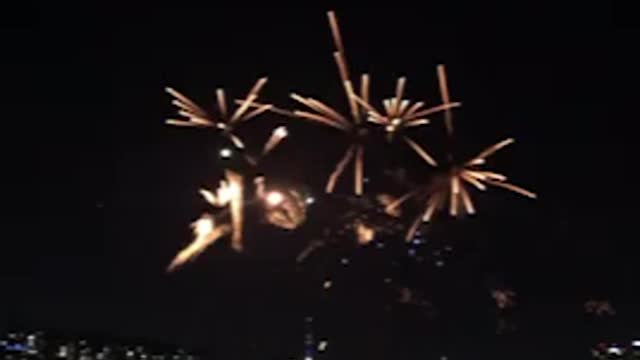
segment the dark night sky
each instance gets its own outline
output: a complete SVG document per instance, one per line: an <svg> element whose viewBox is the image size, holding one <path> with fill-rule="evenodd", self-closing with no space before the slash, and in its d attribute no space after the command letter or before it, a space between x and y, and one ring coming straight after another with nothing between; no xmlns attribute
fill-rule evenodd
<svg viewBox="0 0 640 360"><path fill-rule="evenodd" d="M9 154L32 148L38 160L38 176L28 184L40 199L21 204L7 220L21 229L3 241L8 246L3 295L10 324L131 336L204 346L219 355L258 352L281 358L295 353L305 311L305 279L294 273L292 244L306 241L294 236L263 236L265 252L238 257L217 246L184 271L168 276L162 270L175 252L190 237L186 224L203 210L195 189L218 175L209 153L211 139L200 133L166 128L162 120L174 112L163 89L168 84L202 102L211 101L215 87L224 86L233 96L242 96L260 75L271 78L262 96L279 104L292 105L286 94L294 90L336 102L343 100L331 55L332 45L323 6L214 8L183 6L97 8L49 8L31 12L26 21L8 21L2 36L17 50L2 60L17 99L12 104L24 121L34 106L40 115L26 126L30 138ZM437 99L436 64L447 64L453 97L465 103L456 116L461 150L469 152L511 135L519 142L499 157L498 165L517 182L537 191L541 197L535 204L498 190L480 200L478 222L455 231L457 238L470 238L472 228L491 241L500 269L522 296L523 307L536 315L536 308L572 303L576 310L590 293L603 293L623 304L633 304L635 236L629 232L634 211L630 186L631 135L626 129L636 116L619 105L635 101L631 70L635 60L626 49L639 32L612 22L610 9L530 6L426 5L421 8L337 8L352 73L371 72L373 94L391 90L396 76L407 75L409 95ZM268 163L268 170L318 188L333 163L321 158L338 156L340 139L332 132L310 125L291 127L293 138ZM263 139L272 126L288 120L267 115L240 132L250 139ZM33 168L27 157L11 160L21 169ZM26 73L38 80L32 86L23 81ZM374 330L360 338L387 336Z"/></svg>

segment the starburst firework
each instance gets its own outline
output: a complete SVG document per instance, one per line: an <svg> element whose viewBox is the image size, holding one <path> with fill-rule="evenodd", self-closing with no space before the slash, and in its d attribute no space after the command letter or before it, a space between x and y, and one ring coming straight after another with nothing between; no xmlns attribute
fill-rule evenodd
<svg viewBox="0 0 640 360"><path fill-rule="evenodd" d="M467 186L470 185L481 191L485 191L489 185L506 189L530 198L537 198L536 194L520 187L506 182L507 177L502 174L482 169L481 165L485 164L487 157L515 141L510 138L492 145L476 156L461 164L453 166L443 174L434 177L428 184L406 194L387 206L387 211L391 211L410 198L419 197L427 198L423 213L413 223L407 235L407 240L411 239L417 228L421 222L429 222L437 210L448 206L450 216L454 217L465 214L475 214L476 209ZM416 148L421 149L419 145L415 143Z"/></svg>
<svg viewBox="0 0 640 360"><path fill-rule="evenodd" d="M233 132L238 124L242 123L266 111L271 110L273 106L270 104L261 104L258 106L254 106L260 91L267 81L267 77L263 77L256 82L245 98L232 114L228 108L224 89L220 88L216 90L216 94L219 117L216 117L204 110L194 102L182 94L172 88L167 87L166 91L175 98L172 102L178 109L178 114L186 119L169 119L165 122L170 125L196 127L212 128L221 130L223 135L231 140L235 146L241 149L245 147L243 141Z"/></svg>
<svg viewBox="0 0 640 360"><path fill-rule="evenodd" d="M431 121L428 116L462 105L458 102L447 102L434 107L424 108L426 102L412 102L411 100L403 98L406 84L406 77L397 78L395 94L395 97L382 100L383 110L378 110L365 99L355 94L352 95L358 104L366 110L367 114L367 121L379 125L383 126L390 140L403 129L429 124Z"/></svg>

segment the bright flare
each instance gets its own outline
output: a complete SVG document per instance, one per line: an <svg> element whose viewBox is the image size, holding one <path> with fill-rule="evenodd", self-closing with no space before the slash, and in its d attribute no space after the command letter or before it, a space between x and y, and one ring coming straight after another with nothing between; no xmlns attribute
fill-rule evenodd
<svg viewBox="0 0 640 360"><path fill-rule="evenodd" d="M269 206L274 207L280 205L284 199L283 194L277 191L272 191L267 194L266 198L266 202Z"/></svg>

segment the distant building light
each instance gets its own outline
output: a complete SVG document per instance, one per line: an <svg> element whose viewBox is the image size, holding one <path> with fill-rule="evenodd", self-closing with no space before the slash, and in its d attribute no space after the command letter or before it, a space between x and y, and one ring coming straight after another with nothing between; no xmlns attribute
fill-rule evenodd
<svg viewBox="0 0 640 360"><path fill-rule="evenodd" d="M636 347L640 348L640 340L633 340L632 343L632 347Z"/></svg>
<svg viewBox="0 0 640 360"><path fill-rule="evenodd" d="M622 349L616 346L612 346L610 347L609 348L607 352L610 354L621 355L623 354L623 353Z"/></svg>
<svg viewBox="0 0 640 360"><path fill-rule="evenodd" d="M62 346L60 346L60 348L58 350L57 356L61 358L67 358L68 356L68 347L64 345Z"/></svg>
<svg viewBox="0 0 640 360"><path fill-rule="evenodd" d="M318 351L323 352L325 351L328 345L328 342L324 340L323 340L319 342L318 347Z"/></svg>

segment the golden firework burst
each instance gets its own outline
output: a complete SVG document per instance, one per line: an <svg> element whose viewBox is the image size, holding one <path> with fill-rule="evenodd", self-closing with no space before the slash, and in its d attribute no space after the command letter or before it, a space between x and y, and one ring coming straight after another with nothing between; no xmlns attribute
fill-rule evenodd
<svg viewBox="0 0 640 360"><path fill-rule="evenodd" d="M406 83L406 77L397 78L395 96L382 100L382 110L378 110L365 99L354 94L352 95L358 104L364 108L367 112L367 121L384 127L389 140L393 139L394 135L404 129L429 124L431 121L428 116L462 105L458 102L448 102L428 108L424 108L425 102L414 102L408 99L403 99Z"/></svg>
<svg viewBox="0 0 640 360"><path fill-rule="evenodd" d="M240 138L233 132L237 125L257 116L258 115L272 109L272 104L261 104L254 106L262 87L266 84L268 78L264 77L258 80L249 92L244 100L239 100L240 104L232 114L228 108L224 89L220 88L216 90L217 103L219 116L215 116L209 113L204 110L194 102L179 92L168 86L165 90L175 98L172 102L178 109L178 114L184 119L166 119L168 125L195 127L212 128L221 130L224 136L228 137L234 144L237 148L244 149L244 144Z"/></svg>
<svg viewBox="0 0 640 360"><path fill-rule="evenodd" d="M485 191L489 185L503 188L530 198L537 198L536 194L530 191L507 182L507 177L499 173L482 169L488 157L503 148L513 143L513 139L509 138L487 148L471 159L459 165L453 166L443 174L434 177L428 184L406 194L387 206L387 211L392 211L410 198L419 196L427 198L422 214L414 221L407 234L407 240L411 239L421 222L429 222L437 210L448 207L450 215L454 217L466 214L474 214L476 209L467 186L472 186L481 191ZM421 147L416 142L416 151L420 154Z"/></svg>

